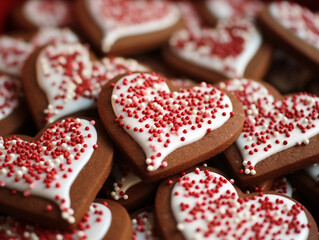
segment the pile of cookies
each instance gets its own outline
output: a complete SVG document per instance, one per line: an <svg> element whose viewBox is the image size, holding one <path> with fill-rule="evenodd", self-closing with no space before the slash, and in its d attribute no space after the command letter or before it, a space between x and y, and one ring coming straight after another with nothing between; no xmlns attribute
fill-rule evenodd
<svg viewBox="0 0 319 240"><path fill-rule="evenodd" d="M319 17L317 13L296 3L286 1L265 3L259 0L205 0L196 2L188 0L165 1L157 0L26 0L14 9L8 19L8 30L0 38L0 239L230 239L318 239L319 201L319 98L315 95L318 91L319 47Z"/></svg>

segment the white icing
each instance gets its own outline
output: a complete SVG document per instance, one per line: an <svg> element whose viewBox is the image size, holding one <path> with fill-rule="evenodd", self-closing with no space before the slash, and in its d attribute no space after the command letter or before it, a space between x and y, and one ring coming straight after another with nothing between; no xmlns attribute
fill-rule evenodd
<svg viewBox="0 0 319 240"><path fill-rule="evenodd" d="M127 37L160 31L176 24L180 17L180 13L176 7L171 3L163 1L146 1L144 0L136 1L104 0L87 0L86 3L92 17L103 32L102 49L105 52L109 52L116 41L122 38Z"/></svg>
<svg viewBox="0 0 319 240"><path fill-rule="evenodd" d="M319 14L312 12L308 9L297 4L285 1L279 2L271 3L269 7L269 12L274 19L283 27L287 29L293 33L299 38L318 49L319 49Z"/></svg>
<svg viewBox="0 0 319 240"><path fill-rule="evenodd" d="M208 101L211 100L215 102L219 99L222 93L216 89L203 83L200 87L195 87L191 90L194 94L197 91L203 93L203 98L201 107L207 107L207 110L199 110L198 106L191 110L189 106L192 102L183 101L175 104L174 102L178 97L185 98L190 96L189 92L173 92L171 97L165 100L160 94L169 94L170 92L166 82L155 83L155 81L164 80L158 76L146 73L144 74L135 73L137 74L128 75L117 81L114 87L112 95L112 103L114 112L117 117L124 116L121 120L125 125L132 126L128 129L124 126L123 128L136 142L143 150L146 156L146 163L150 166L146 167L148 171L153 171L159 168L164 162L165 157L178 148L192 143L204 137L209 127L212 130L219 128L228 120L232 111L232 103L226 94L223 98L222 104L229 106L222 109L215 106L210 107ZM197 117L203 119L202 126L192 130L191 126L197 126L197 124L189 124L181 126L177 131L172 131L173 123L169 123L164 126L155 127L156 122L152 118L148 118L141 123L138 119L144 116L143 110L147 106L151 106L160 111L162 116L167 116L173 111L165 110L161 105L161 100L166 102L171 108L176 110L180 108L190 111L185 116L189 116L191 121L195 121ZM133 101L128 96L132 96L132 92L128 92L128 89L136 87L137 89L151 79L152 82L149 87L142 90L142 96L140 91L136 94L136 98L132 98L134 102L142 101L142 103L137 104L131 108L133 112L139 105L142 109L138 110L138 118L128 116L128 113L123 111L123 106L116 104L116 99L126 99L128 103ZM149 124L150 129L158 129L161 133L154 137L144 125ZM134 127L145 129L143 132L134 131ZM210 111L217 110L215 114L216 118L214 119ZM171 141L166 148L164 145L167 139ZM176 124L184 122L177 117ZM123 81L127 80L128 84L124 86ZM192 98L195 103L200 100ZM139 79L134 83L130 82L135 79ZM153 114L157 113L154 110L150 109ZM153 137L153 141L149 141L149 137ZM208 114L204 119L203 114ZM203 102L205 98L208 102ZM207 122L211 120L211 125ZM166 137L166 133L171 136ZM184 142L180 139L184 137ZM157 141L161 138L162 142ZM155 156L152 162L152 156ZM123 93L123 97L119 96ZM210 91L216 91L213 93ZM225 114L223 117L223 111Z"/></svg>
<svg viewBox="0 0 319 240"><path fill-rule="evenodd" d="M36 26L41 28L48 27L57 27L62 26L69 22L70 18L70 14L69 5L66 1L37 0L28 0L24 5L22 10L24 15L30 22Z"/></svg>
<svg viewBox="0 0 319 240"><path fill-rule="evenodd" d="M202 29L195 32L191 32L187 30L181 30L173 34L169 42L172 51L178 56L196 65L218 72L227 77L242 77L249 62L254 57L262 42L262 38L260 34L250 21L242 19L219 22L215 29ZM214 52L221 52L223 48L225 53L224 58ZM232 36L229 32L227 28L231 28ZM238 43L238 38L242 39L242 43ZM179 42L183 43L183 46L180 46ZM197 44L200 40L201 44ZM240 48L240 52L238 52L238 48ZM234 55L234 51L236 51L236 55ZM236 48L234 45L236 42Z"/></svg>
<svg viewBox="0 0 319 240"><path fill-rule="evenodd" d="M244 104L244 108L246 113L246 118L245 123L250 125L243 129L243 131L237 140L236 144L242 156L246 174L254 174L257 172L251 172L247 163L249 160L254 167L260 161L279 152L298 145L309 143L309 139L319 133L319 119L316 114L319 110L317 106L319 102L319 98L302 93L285 98L285 102L275 100L263 85L255 81L244 79L239 80L237 79L222 85L229 91L247 92L243 95L249 100L249 104ZM294 128L289 130L290 136L270 128L270 122L279 127L280 123L285 124L283 129L288 130L290 125ZM257 143L261 136L266 137L267 134L270 138L259 145ZM306 128L307 126L311 127L303 133L297 125L299 124ZM265 133L257 137L255 133L261 134L261 132L265 132L267 129L274 132L268 134ZM294 98L296 98L295 102L298 103L295 110L292 108L294 103ZM278 112L280 107L284 107L283 113ZM295 116L295 112L301 114L299 119ZM312 119L312 110L315 114L315 119ZM244 136L252 132L254 136L247 136ZM267 116L274 116L273 119ZM253 154L248 153L252 150ZM257 144L256 146L252 146L252 144ZM259 123L257 127L255 123ZM247 150L244 146L248 146ZM253 128L255 130L248 130ZM270 143L270 148L268 147Z"/></svg>
<svg viewBox="0 0 319 240"><path fill-rule="evenodd" d="M255 17L262 9L264 5L261 1L257 0L205 0L205 4L208 9L212 14L215 17L219 19L229 19L235 17Z"/></svg>
<svg viewBox="0 0 319 240"><path fill-rule="evenodd" d="M1 36L0 39L0 71L3 72L16 76L20 76L23 65L28 56L30 55L33 50L33 45L20 39L7 36Z"/></svg>
<svg viewBox="0 0 319 240"><path fill-rule="evenodd" d="M155 229L154 222L154 215L151 211L147 211L145 210L138 214L137 218L132 219L132 227L133 231L132 240L157 240L159 239L154 232L154 227Z"/></svg>
<svg viewBox="0 0 319 240"><path fill-rule="evenodd" d="M309 176L315 181L318 182L319 180L319 164L315 164L313 165L308 167L304 169Z"/></svg>
<svg viewBox="0 0 319 240"><path fill-rule="evenodd" d="M54 46L50 46L42 50L37 59L37 81L42 90L46 93L49 104L43 113L50 114L48 121L49 123L75 112L91 108L96 105L96 100L101 89L106 82L118 75L130 71L145 71L148 69L132 59L116 58L105 58L100 61L91 61L89 49L83 45L79 44L58 44ZM67 64L72 62L72 66L69 65L70 75L65 74L68 68ZM78 54L76 58L72 57L74 54ZM83 70L79 70L81 65L83 65ZM56 96L64 96L57 99ZM54 59L57 55L59 59ZM80 90L82 87L84 91Z"/></svg>
<svg viewBox="0 0 319 240"><path fill-rule="evenodd" d="M270 226L268 217L278 220L280 218L289 222L294 222L293 217L287 214L296 203L284 197L276 195L266 194L262 197L257 197L255 200L251 199L247 202L241 204L237 201L238 197L236 190L229 181L217 173L209 172L212 177L211 179L201 183L200 180L207 178L204 171L199 171L199 175L193 172L186 174L183 178L189 177L188 182L195 181L195 185L189 186L190 190L186 191L182 185L185 181L177 182L174 186L171 193L171 208L174 216L177 222L177 227L187 240L202 239L237 239L240 237L243 239L255 239L261 236L265 239L307 239L309 232L308 227L300 228L301 223L307 225L308 221L305 212L301 211L296 217L296 220L300 222L299 228L301 232L298 234L291 230L289 235L285 235L288 228L288 224L271 224L272 228L267 228ZM263 209L252 215L251 209L255 210L262 206L258 201L263 201L269 197L269 202L278 207L278 211L274 208L267 211ZM260 234L256 236L256 232L251 229L255 226L259 226ZM283 204L276 204L277 199L283 201ZM204 234L209 232L211 229L209 237L205 237ZM281 232L275 237L271 234ZM212 182L216 177L217 183ZM269 234L266 234L266 230L269 230ZM255 208L251 208L254 203ZM183 211L183 206L187 206ZM197 214L192 215L193 211ZM190 192L195 194L191 196ZM219 178L224 179L222 182ZM281 210L285 211L284 215Z"/></svg>
<svg viewBox="0 0 319 240"><path fill-rule="evenodd" d="M43 182L46 176L46 172L38 173L36 174L40 175L40 180L35 180L31 185L21 177L28 172L28 168L14 164L13 166L15 173L10 177L6 174L9 173L9 169L4 167L0 171L0 182L10 189L15 189L21 192L27 193L49 199L61 206L61 209L70 209L70 189L74 181L85 165L86 165L94 151L93 147L97 142L97 133L95 128L89 121L82 119L78 119L77 121L81 122L82 126L78 128L84 137L84 144L78 144L79 149L83 148L83 145L87 143L87 148L85 148L85 152L82 152L78 160L73 160L76 153L73 148L72 148L67 145L56 146L52 141L49 145L54 148L66 149L70 154L71 164L66 164L66 159L63 155L57 156L54 160L51 155L45 156L44 151L50 146L44 146L42 142L41 146L42 150L41 154L44 159L40 162L37 162L30 157L30 161L39 166L46 166L44 162L48 162L48 168L51 169L55 168L58 172L54 174L55 178L52 182L50 188L46 188L46 184ZM10 157L8 163L13 163L20 156L17 154L8 154L5 148L3 139L0 142L0 151L3 153L0 157L1 162L3 163L6 156ZM26 141L19 139L21 140L12 140L7 143L11 146L15 145L18 142L23 143L27 143ZM58 195L61 199L65 199L65 203L61 205L59 200L55 198ZM58 130L62 130L64 129L56 126L50 130L54 132ZM61 172L60 165L61 163L65 165L65 170ZM66 137L70 137L73 132L65 133ZM15 182L16 176L21 178L20 182ZM65 173L69 176L66 178L62 177ZM60 183L60 187L56 187L56 183ZM91 138L86 136L91 133ZM69 167L73 172L68 172ZM88 126L90 130L84 130ZM36 146L35 142L30 145Z"/></svg>
<svg viewBox="0 0 319 240"><path fill-rule="evenodd" d="M42 28L34 35L33 36L31 41L35 47L38 47L46 45L50 43L58 43L56 42L63 43L72 43L79 42L79 39L76 34L69 29L67 28L60 29L54 28Z"/></svg>
<svg viewBox="0 0 319 240"><path fill-rule="evenodd" d="M82 229L79 227L74 230L73 233L67 232L62 232L58 230L52 230L39 227L32 225L26 224L20 221L14 219L8 216L0 216L0 236L10 239L43 239L43 237L55 239L83 239L80 237L85 237L86 240L91 240L102 239L106 234L111 224L112 219L112 215L110 210L102 204L98 203L92 203L89 211L88 212L89 216L87 221L82 221L82 225L89 228ZM94 211L99 211L103 212L102 216ZM96 221L96 217L100 217L100 222Z"/></svg>
<svg viewBox="0 0 319 240"><path fill-rule="evenodd" d="M112 174L115 178L116 182L113 184L114 190L113 192L112 190L111 196L116 200L122 199L122 198L126 200L129 196L126 193L129 189L142 181L138 176L134 174L131 168L127 164L123 163L119 163L119 165L114 165L113 169L112 170ZM120 195L122 191L126 195ZM124 171L122 168L125 168ZM123 170L125 173L124 175Z"/></svg>
<svg viewBox="0 0 319 240"><path fill-rule="evenodd" d="M19 103L19 98L21 94L21 89L20 84L17 80L5 75L0 75L0 121L9 115L18 107Z"/></svg>

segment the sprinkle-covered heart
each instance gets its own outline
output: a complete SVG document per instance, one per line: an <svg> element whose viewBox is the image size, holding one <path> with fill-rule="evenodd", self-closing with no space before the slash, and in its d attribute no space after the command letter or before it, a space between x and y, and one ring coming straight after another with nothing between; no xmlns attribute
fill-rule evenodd
<svg viewBox="0 0 319 240"><path fill-rule="evenodd" d="M117 75L132 71L144 71L148 69L132 59L125 59L120 57L104 58L100 61L91 59L90 51L87 47L81 44L58 44L56 45L47 47L40 52L36 59L37 83L46 94L48 104L44 110L45 117L45 121L50 123L63 116L95 106L95 102L101 89L104 84Z"/></svg>
<svg viewBox="0 0 319 240"><path fill-rule="evenodd" d="M223 88L233 93L242 103L245 111L246 117L242 133L236 142L238 149L241 153L244 169L245 174L256 174L255 166L260 162L269 157L277 153L293 147L309 144L310 139L319 133L319 98L312 94L306 93L300 93L288 96L282 99L275 99L270 91L261 84L252 80L243 79L239 79L220 84ZM285 161L283 158L281 161Z"/></svg>
<svg viewBox="0 0 319 240"><path fill-rule="evenodd" d="M61 209L62 213L62 217L72 224L75 220L70 209L71 204L70 195L70 188L80 172L90 159L95 149L97 149L97 132L94 126L94 121L91 122L84 119L67 118L48 127L36 141L28 141L16 136L8 138L1 138L0 143L0 186L22 192L27 197L31 195L39 196L54 201Z"/></svg>
<svg viewBox="0 0 319 240"><path fill-rule="evenodd" d="M155 74L140 73L136 73L124 77L115 83L113 90L112 97L113 110L116 116L115 120L139 145L144 151L146 157L147 171L154 171L161 167L166 167L168 163L164 159L172 152L178 148L192 143L204 137L204 135L222 126L228 119L234 115L232 103L226 94L205 83L200 86L189 89L182 89L181 92L171 92L167 84L165 79Z"/></svg>
<svg viewBox="0 0 319 240"><path fill-rule="evenodd" d="M93 18L103 33L102 46L102 50L105 52L109 52L112 47L115 43L119 39L136 35L151 33L167 29L177 23L180 18L180 14L177 8L173 4L168 1L159 1L153 0L149 1L141 0L137 1L123 0L86 0L87 9L89 10L91 18Z"/></svg>
<svg viewBox="0 0 319 240"><path fill-rule="evenodd" d="M200 239L205 238L224 239L228 237L236 239L258 239L266 236L272 239L281 239L285 238L300 239L307 239L311 225L304 211L304 207L299 203L297 203L283 196L270 194L262 194L249 198L238 195L236 188L224 177L216 173L207 170L201 171L197 168L194 172L188 173L177 182L172 190L171 201L171 207L177 223L177 227L182 233L186 239Z"/></svg>
<svg viewBox="0 0 319 240"><path fill-rule="evenodd" d="M219 22L215 29L201 29L197 31L181 30L172 35L169 43L170 49L176 56L196 66L201 67L220 74L227 77L239 77L243 76L247 65L254 56L260 47L262 42L261 36L251 21L244 19L238 19L234 20Z"/></svg>

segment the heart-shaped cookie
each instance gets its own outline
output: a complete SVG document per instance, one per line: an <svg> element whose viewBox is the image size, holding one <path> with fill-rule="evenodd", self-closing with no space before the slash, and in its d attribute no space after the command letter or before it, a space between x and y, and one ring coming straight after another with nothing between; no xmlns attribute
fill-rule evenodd
<svg viewBox="0 0 319 240"><path fill-rule="evenodd" d="M205 0L198 3L198 10L202 15L210 24L214 26L218 21L222 19L239 18L247 18L254 19L264 7L264 3L259 0Z"/></svg>
<svg viewBox="0 0 319 240"><path fill-rule="evenodd" d="M11 134L17 130L21 127L28 117L28 115L21 101L22 93L22 89L20 81L16 79L9 76L0 74L0 136Z"/></svg>
<svg viewBox="0 0 319 240"><path fill-rule="evenodd" d="M126 55L154 48L165 43L173 31L181 27L181 15L177 7L172 3L168 1L159 1L153 0L149 1L143 0L134 1L126 0L82 0L77 2L75 9L75 13L78 23L82 26L81 30L97 49L105 53L120 55Z"/></svg>
<svg viewBox="0 0 319 240"><path fill-rule="evenodd" d="M315 222L311 215L301 204L286 196L276 193L266 193L244 194L236 187L229 182L221 173L214 169L210 168L197 168L189 171L181 176L177 175L170 179L170 185L167 181L163 181L158 190L155 203L155 217L161 239L172 239L176 240L187 239L317 239L317 227Z"/></svg>
<svg viewBox="0 0 319 240"><path fill-rule="evenodd" d="M76 226L101 187L111 170L113 154L113 149L100 125L92 121L84 119L66 118L49 126L33 138L25 136L16 136L1 138L0 145L1 152L0 159L0 191L1 195L0 208L2 212L52 227L64 229L69 229Z"/></svg>
<svg viewBox="0 0 319 240"><path fill-rule="evenodd" d="M272 42L293 54L305 65L309 64L314 67L314 70L318 69L319 61L319 17L318 13L313 12L309 9L295 3L286 1L281 1L272 3L260 14L259 19L265 34Z"/></svg>
<svg viewBox="0 0 319 240"><path fill-rule="evenodd" d="M222 88L232 92L242 103L245 111L246 117L242 134L240 135L235 144L224 152L231 169L238 179L240 184L247 185L252 184L272 178L278 177L290 172L297 170L317 162L319 154L317 146L319 139L319 98L312 94L306 93L301 93L290 95L283 97L275 90L268 85L251 80L243 79L237 79L221 83Z"/></svg>
<svg viewBox="0 0 319 240"><path fill-rule="evenodd" d="M117 57L109 58L104 58L100 60L96 60L90 52L87 46L79 44L57 44L53 46L48 46L34 53L26 63L24 68L23 81L26 97L36 124L39 128L55 120L67 115L94 107L98 95L103 85L117 75L132 71L144 71L148 69L134 60Z"/></svg>
<svg viewBox="0 0 319 240"><path fill-rule="evenodd" d="M55 1L45 0L28 0L13 10L11 14L12 18L13 24L16 28L26 31L32 31L36 30L40 28L63 27L68 26L71 22L71 4L66 1L59 0Z"/></svg>
<svg viewBox="0 0 319 240"><path fill-rule="evenodd" d="M210 82L214 82L229 78L246 76L255 77L262 77L265 73L270 62L271 52L269 47L262 43L262 37L252 22L246 19L231 19L233 20L222 21L213 29L202 28L197 31L181 30L173 34L169 41L169 45L164 51L164 57L170 64L182 73L186 73L202 80Z"/></svg>
<svg viewBox="0 0 319 240"><path fill-rule="evenodd" d="M125 209L118 204L112 201L100 199L97 199L91 204L89 209L76 228L72 232L46 228L19 220L16 219L9 216L0 216L0 238L5 239L71 239L69 240L78 239L94 240L99 239L105 240L118 239L124 240L127 239L131 236L131 225L129 216ZM117 228L121 224L121 231Z"/></svg>
<svg viewBox="0 0 319 240"><path fill-rule="evenodd" d="M48 28L39 30L36 34L31 35L27 34L17 34L15 37L11 36L4 35L0 37L0 72L15 76L20 77L23 65L30 54L37 48L45 45L50 43L59 42L70 43L79 41L78 37L71 31L67 29L61 29Z"/></svg>
<svg viewBox="0 0 319 240"><path fill-rule="evenodd" d="M118 146L126 155L133 169L143 181L154 181L177 172L209 158L224 150L235 140L242 126L243 114L239 103L231 95L227 95L216 88L205 83L189 89L179 89L177 93L166 79L154 73L134 73L129 75L122 75L115 78L104 87L98 98L98 108L100 117L105 127Z"/></svg>

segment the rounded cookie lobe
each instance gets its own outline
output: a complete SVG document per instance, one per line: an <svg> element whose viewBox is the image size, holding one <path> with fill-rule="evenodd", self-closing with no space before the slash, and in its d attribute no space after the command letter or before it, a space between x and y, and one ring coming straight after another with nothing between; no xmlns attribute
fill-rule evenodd
<svg viewBox="0 0 319 240"><path fill-rule="evenodd" d="M155 218L159 225L159 232L162 239L200 239L204 238L213 239L224 239L228 237L238 239L255 238L264 237L267 239L281 239L286 237L296 239L316 239L317 227L310 213L299 203L290 198L283 195L270 193L248 194L243 194L238 188L234 186L222 175L217 170L210 168L193 168L185 173L181 176L174 176L168 181L163 181L156 196L155 209Z"/></svg>
<svg viewBox="0 0 319 240"><path fill-rule="evenodd" d="M119 76L106 85L99 96L98 105L99 113L105 127L119 147L124 151L134 170L143 180L154 181L167 175L182 169L189 165L205 160L221 151L235 139L242 122L242 114L240 106L234 98L205 83L188 89L182 89L178 92L171 86L166 83L166 79L154 73L132 73L132 74ZM227 133L223 131L227 128Z"/></svg>

